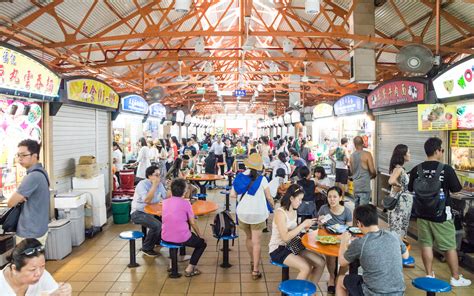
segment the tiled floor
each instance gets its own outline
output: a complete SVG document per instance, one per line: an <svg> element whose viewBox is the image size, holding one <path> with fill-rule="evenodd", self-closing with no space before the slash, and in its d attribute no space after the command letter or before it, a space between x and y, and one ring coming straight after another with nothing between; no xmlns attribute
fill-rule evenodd
<svg viewBox="0 0 474 296"><path fill-rule="evenodd" d="M74 295L187 295L191 296L206 295L224 295L228 296L239 295L280 295L277 288L281 278L281 269L269 264L268 243L271 233L265 233L262 251L262 264L261 271L265 274L259 281L253 281L250 275L250 262L249 257L245 250L243 235L236 241L230 253L230 261L233 266L228 269L224 269L219 266L222 260L222 255L216 246L216 240L211 236L210 224L214 215L211 215L200 217L198 221L200 228L204 231L208 246L199 263L199 268L204 274L191 278L169 279L166 271L169 260L163 255L155 258L145 257L140 251L137 256L137 261L141 266L132 269L126 268L129 261L129 251L128 242L120 239L118 235L121 231L134 229L139 230L139 226L131 224L119 225L114 225L111 220L102 233L98 234L92 239L88 239L79 247L74 248L72 254L60 261L47 261L47 268L57 281L66 281L72 284ZM410 283L411 279L424 275L420 253L414 241L412 254L416 259L416 268L404 270L407 286L406 295L426 295L412 287ZM435 259L434 267L437 277L445 280L449 279L449 270L446 264ZM474 286L467 288L455 288L453 292L441 295L474 295ZM220 190L208 191L209 195L208 199L218 202L223 209L224 196L220 194ZM318 295L326 295L328 274L326 270L318 287ZM474 274L462 269L462 274L474 281ZM184 269L185 263L180 263L180 271ZM137 241L137 250L140 246L142 241ZM294 278L295 274L290 272L290 277ZM219 248L223 245L221 241Z"/></svg>

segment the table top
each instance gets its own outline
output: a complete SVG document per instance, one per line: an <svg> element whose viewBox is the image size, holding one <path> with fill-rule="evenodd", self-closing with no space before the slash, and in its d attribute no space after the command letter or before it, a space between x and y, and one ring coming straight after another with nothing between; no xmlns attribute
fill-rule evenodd
<svg viewBox="0 0 474 296"><path fill-rule="evenodd" d="M324 255L336 257L339 255L340 243L336 244L322 244L316 241L316 236L340 236L329 232L325 229L318 229L317 231L313 231L306 234L302 237L302 243L308 250L316 252ZM411 246L408 244L406 249L410 250ZM361 237L363 235L357 235Z"/></svg>
<svg viewBox="0 0 474 296"><path fill-rule="evenodd" d="M211 201L197 200L192 204L192 208L193 212L196 216L200 216L208 214L213 212L217 210L219 206L215 203ZM144 211L146 213L158 216L162 216L162 204L161 202L159 203L145 206Z"/></svg>
<svg viewBox="0 0 474 296"><path fill-rule="evenodd" d="M196 181L211 181L220 180L224 179L224 176L213 174L198 174L199 178L188 176L186 178L187 180Z"/></svg>

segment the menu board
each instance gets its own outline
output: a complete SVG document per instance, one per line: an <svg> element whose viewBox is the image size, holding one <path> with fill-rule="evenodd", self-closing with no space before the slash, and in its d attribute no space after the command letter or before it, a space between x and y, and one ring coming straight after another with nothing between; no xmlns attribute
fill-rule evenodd
<svg viewBox="0 0 474 296"><path fill-rule="evenodd" d="M9 197L11 193L15 192L18 184L26 173L25 169L15 162L15 156L17 152L17 146L19 142L25 139L32 139L41 142L42 138L42 116L43 112L41 104L16 100L0 98L0 188L5 197Z"/></svg>
<svg viewBox="0 0 474 296"><path fill-rule="evenodd" d="M451 164L457 172L457 174L463 187L464 191L474 192L474 131L454 131L450 133L450 138Z"/></svg>
<svg viewBox="0 0 474 296"><path fill-rule="evenodd" d="M447 106L443 104L418 104L418 130L421 131L451 130L455 130L457 127L457 108L453 105Z"/></svg>

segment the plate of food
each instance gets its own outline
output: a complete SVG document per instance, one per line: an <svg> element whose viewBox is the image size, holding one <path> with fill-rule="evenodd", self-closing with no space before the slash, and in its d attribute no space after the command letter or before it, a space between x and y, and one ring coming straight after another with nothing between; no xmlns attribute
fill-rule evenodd
<svg viewBox="0 0 474 296"><path fill-rule="evenodd" d="M336 244L340 243L340 241L337 237L333 236L317 236L316 239L316 241L322 244Z"/></svg>
<svg viewBox="0 0 474 296"><path fill-rule="evenodd" d="M354 227L349 227L348 230L350 232L353 234L362 234L362 232L360 228L356 227L352 226Z"/></svg>
<svg viewBox="0 0 474 296"><path fill-rule="evenodd" d="M346 231L348 227L347 225L335 224L334 225L326 226L326 229L330 232L336 234L341 234L345 232Z"/></svg>

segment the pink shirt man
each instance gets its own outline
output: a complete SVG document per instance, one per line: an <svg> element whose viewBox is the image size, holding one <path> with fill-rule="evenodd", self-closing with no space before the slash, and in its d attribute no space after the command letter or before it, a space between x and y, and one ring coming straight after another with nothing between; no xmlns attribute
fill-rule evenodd
<svg viewBox="0 0 474 296"><path fill-rule="evenodd" d="M194 219L194 214L190 202L180 197L173 197L163 200L162 213L162 239L167 242L176 243L182 243L187 241L190 239L191 235L190 227L188 223L189 219Z"/></svg>

